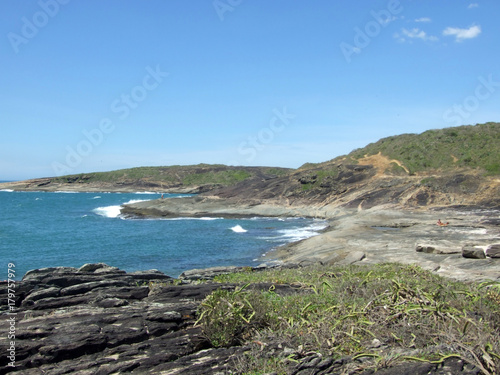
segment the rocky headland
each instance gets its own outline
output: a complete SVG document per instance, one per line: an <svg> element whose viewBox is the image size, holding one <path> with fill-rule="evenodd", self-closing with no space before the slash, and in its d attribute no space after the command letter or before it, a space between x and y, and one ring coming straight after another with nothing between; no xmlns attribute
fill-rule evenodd
<svg viewBox="0 0 500 375"><path fill-rule="evenodd" d="M318 218L328 221L329 226L317 236L273 250L265 257L263 267L301 267L314 264L331 265L370 265L391 262L417 265L436 274L464 282L500 281L500 170L499 159L500 123L489 123L388 138L325 163L307 164L296 170L224 167L203 165L186 168L165 169L163 177L136 177L135 171L128 170L111 176L80 175L33 180L0 185L0 189L56 191L147 191L193 193L198 195L179 199L160 199L125 205L121 215L137 217L250 217L257 216ZM154 270L129 274L105 265L86 265L80 269L56 268L30 272L18 284L16 298L18 316L16 358L19 367L11 368L3 361L1 371L21 371L26 374L50 373L61 374L76 371L83 374L142 373L191 374L230 373L235 360L253 344L216 349L212 347L195 323L200 302L217 288L235 289L235 284L197 284L195 280L209 280L215 275L242 269L214 269L206 271L188 271L176 281ZM335 361L305 353L289 371L294 374L344 373L356 359L346 358ZM478 374L482 369L469 367L453 356L441 362L407 365L411 374ZM278 286L280 293L296 293L292 285ZM404 370L391 368L376 374L400 374ZM268 283L255 288L271 288Z"/></svg>
<svg viewBox="0 0 500 375"><path fill-rule="evenodd" d="M199 165L155 167L142 167L125 169L107 172L100 172L86 173L56 177L48 177L2 183L0 183L0 189L8 189L18 191L36 191L55 192L59 191L82 192L119 192L124 193L147 192L191 194L198 194L234 184L254 177L267 178L283 175L288 173L291 169L283 168L259 167L236 167L221 165L197 164Z"/></svg>

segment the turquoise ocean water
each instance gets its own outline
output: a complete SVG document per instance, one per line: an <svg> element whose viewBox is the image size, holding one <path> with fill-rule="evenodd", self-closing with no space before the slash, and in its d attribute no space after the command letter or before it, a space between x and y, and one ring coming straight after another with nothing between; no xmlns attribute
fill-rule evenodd
<svg viewBox="0 0 500 375"><path fill-rule="evenodd" d="M5 275L0 274L0 280L7 279L7 263L11 262L16 265L16 278L20 279L28 270L37 268L63 266L79 267L86 263L103 262L127 271L157 269L176 278L183 270L225 265L254 266L260 263L259 259L263 254L280 245L312 236L327 225L324 221L299 218L280 219L272 218L229 219L208 217L199 219L180 218L174 219L126 219L120 216L120 205L135 201L157 199L161 195L154 193L112 193L16 192L0 190L0 264L5 270ZM179 195L165 195L167 199L178 199Z"/></svg>

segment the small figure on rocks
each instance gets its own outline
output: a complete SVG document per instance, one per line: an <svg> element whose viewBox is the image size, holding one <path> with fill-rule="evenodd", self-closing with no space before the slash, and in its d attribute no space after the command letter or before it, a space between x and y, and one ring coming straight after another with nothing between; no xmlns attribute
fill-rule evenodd
<svg viewBox="0 0 500 375"><path fill-rule="evenodd" d="M439 219L438 218L437 225L440 226L448 226L449 224L449 222L444 223Z"/></svg>

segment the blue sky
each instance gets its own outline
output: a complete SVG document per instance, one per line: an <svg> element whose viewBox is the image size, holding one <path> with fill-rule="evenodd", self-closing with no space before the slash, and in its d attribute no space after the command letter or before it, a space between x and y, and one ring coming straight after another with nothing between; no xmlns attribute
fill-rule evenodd
<svg viewBox="0 0 500 375"><path fill-rule="evenodd" d="M211 163L297 167L306 162L323 162L386 136L466 124L500 121L500 30L498 1L433 0L339 1L325 0L292 2L283 0L66 0L12 1L0 2L0 127L0 180L19 179L143 166Z"/></svg>

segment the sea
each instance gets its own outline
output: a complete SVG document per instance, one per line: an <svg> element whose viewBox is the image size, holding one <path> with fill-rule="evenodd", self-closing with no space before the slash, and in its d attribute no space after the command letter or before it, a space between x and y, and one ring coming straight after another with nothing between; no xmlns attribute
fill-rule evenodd
<svg viewBox="0 0 500 375"><path fill-rule="evenodd" d="M198 218L151 218L147 219L127 218L121 215L122 204L161 198L160 194L151 192L123 193L37 192L17 192L9 190L0 190L0 271L0 280L7 280L7 264L15 265L15 280L20 280L27 271L39 268L65 266L80 268L84 264L102 262L128 272L155 269L176 278L185 270L218 266L255 266L263 262L261 257L280 245L314 236L327 225L325 221L306 218L267 218L257 217L241 219L208 217ZM165 199L179 199L187 195L164 194Z"/></svg>

